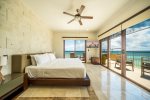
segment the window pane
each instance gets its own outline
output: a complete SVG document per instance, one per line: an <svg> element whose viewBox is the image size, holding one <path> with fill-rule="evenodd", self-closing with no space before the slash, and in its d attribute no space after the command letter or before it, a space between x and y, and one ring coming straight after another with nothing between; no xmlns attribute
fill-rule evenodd
<svg viewBox="0 0 150 100"><path fill-rule="evenodd" d="M77 57L81 59L83 61L85 61L86 54L85 53L85 40L65 40L65 58L77 58Z"/></svg>
<svg viewBox="0 0 150 100"><path fill-rule="evenodd" d="M76 51L85 51L85 40L76 40Z"/></svg>
<svg viewBox="0 0 150 100"><path fill-rule="evenodd" d="M110 36L110 58L108 59L110 59L109 63L110 65L110 69L111 69L120 74L121 74L121 32L117 32L119 33L115 33L114 35Z"/></svg>
<svg viewBox="0 0 150 100"><path fill-rule="evenodd" d="M150 89L149 85L146 84L150 84L150 71L145 68L143 71L143 66L145 65L143 64L150 63L150 19L147 20L142 22L131 27L126 30L127 35L126 36L126 47L127 61L130 61L130 64L126 65L126 76L131 79L140 84ZM146 63L144 61L144 59L148 59L146 61Z"/></svg>
<svg viewBox="0 0 150 100"><path fill-rule="evenodd" d="M101 60L102 65L106 66L107 68L107 59L108 61L107 56L107 41L108 40L104 39L102 41L102 62Z"/></svg>
<svg viewBox="0 0 150 100"><path fill-rule="evenodd" d="M70 53L74 51L75 49L74 43L75 45L75 40L65 40L65 58L70 58Z"/></svg>
<svg viewBox="0 0 150 100"><path fill-rule="evenodd" d="M146 20L140 23L126 29L126 33L129 34L133 33L134 32L140 31L141 30L150 28L150 19Z"/></svg>
<svg viewBox="0 0 150 100"><path fill-rule="evenodd" d="M75 53L76 57L80 58L82 61L85 61L85 40L76 40L75 43L75 47L76 45L75 50L76 48Z"/></svg>
<svg viewBox="0 0 150 100"><path fill-rule="evenodd" d="M65 51L74 51L75 50L74 43L75 45L75 40L65 40Z"/></svg>

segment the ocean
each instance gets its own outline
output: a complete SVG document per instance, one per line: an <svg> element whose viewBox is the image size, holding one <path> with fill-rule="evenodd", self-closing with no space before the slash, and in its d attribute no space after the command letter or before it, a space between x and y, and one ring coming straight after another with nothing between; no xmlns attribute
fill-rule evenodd
<svg viewBox="0 0 150 100"><path fill-rule="evenodd" d="M75 51L76 56L79 57L83 56L83 53L85 53L85 51ZM70 58L70 53L74 51L65 51L65 58Z"/></svg>
<svg viewBox="0 0 150 100"><path fill-rule="evenodd" d="M141 66L141 58L144 57L150 57L150 51L126 51L127 56L127 60L131 60L131 58L134 62L134 66L138 68L142 67ZM84 51L76 51L75 54L76 52L76 56L80 57L84 55L82 54L86 52ZM65 57L68 58L70 57L70 53L74 51L65 51ZM113 51L109 52L112 54L121 54L121 51Z"/></svg>
<svg viewBox="0 0 150 100"><path fill-rule="evenodd" d="M150 51L126 51L127 56L127 60L133 60L134 62L134 66L138 68L141 68L141 58L144 57L150 57ZM121 54L121 51L112 51L109 53L114 54Z"/></svg>

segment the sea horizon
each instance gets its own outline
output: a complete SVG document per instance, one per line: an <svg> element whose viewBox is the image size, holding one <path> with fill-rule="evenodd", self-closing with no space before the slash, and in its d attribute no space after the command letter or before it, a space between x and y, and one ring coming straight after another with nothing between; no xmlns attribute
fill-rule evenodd
<svg viewBox="0 0 150 100"><path fill-rule="evenodd" d="M134 62L135 67L140 68L141 66L141 58L144 57L150 57L150 51L146 50L148 51L144 50L146 51L126 51L127 59L132 59ZM74 52L77 54L75 55L79 57L84 55L82 54L86 51L65 51L65 57L68 58L70 57L70 53L73 52ZM110 51L111 54L121 54L121 51ZM103 52L106 53L106 52L107 51Z"/></svg>

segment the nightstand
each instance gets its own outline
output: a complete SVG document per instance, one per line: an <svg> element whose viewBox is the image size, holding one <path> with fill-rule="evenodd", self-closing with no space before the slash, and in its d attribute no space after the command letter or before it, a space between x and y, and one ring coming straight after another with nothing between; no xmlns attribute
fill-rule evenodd
<svg viewBox="0 0 150 100"><path fill-rule="evenodd" d="M3 99L12 98L9 96L13 95L15 95L13 94L17 92L15 91L23 91L24 89L24 78L25 74L23 73L12 73L14 74L10 74L5 76L5 80L0 82L0 100L2 99L3 100Z"/></svg>
<svg viewBox="0 0 150 100"><path fill-rule="evenodd" d="M100 58L98 57L91 57L91 63L97 65L101 64L100 63Z"/></svg>

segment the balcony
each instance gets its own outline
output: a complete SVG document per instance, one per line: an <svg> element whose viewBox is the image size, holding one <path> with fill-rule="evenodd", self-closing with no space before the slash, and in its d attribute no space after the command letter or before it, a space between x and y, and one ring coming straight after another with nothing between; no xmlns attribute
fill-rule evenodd
<svg viewBox="0 0 150 100"><path fill-rule="evenodd" d="M127 61L131 61L132 59L132 63L126 63L126 77L135 82L149 89L150 89L150 66L147 64L150 64L150 52L146 51L140 51L142 52L136 51L131 51L129 52L128 50L127 55ZM118 57L118 54L110 54L109 65L110 63L110 69L120 74L121 74L121 69L120 64L120 63L122 63L117 61ZM141 67L143 62L143 59L147 59L145 60L148 67L148 68L146 67L143 72ZM106 59L106 63L107 61L109 59ZM141 73L144 72L144 75ZM134 69L133 71L133 67L134 65Z"/></svg>

